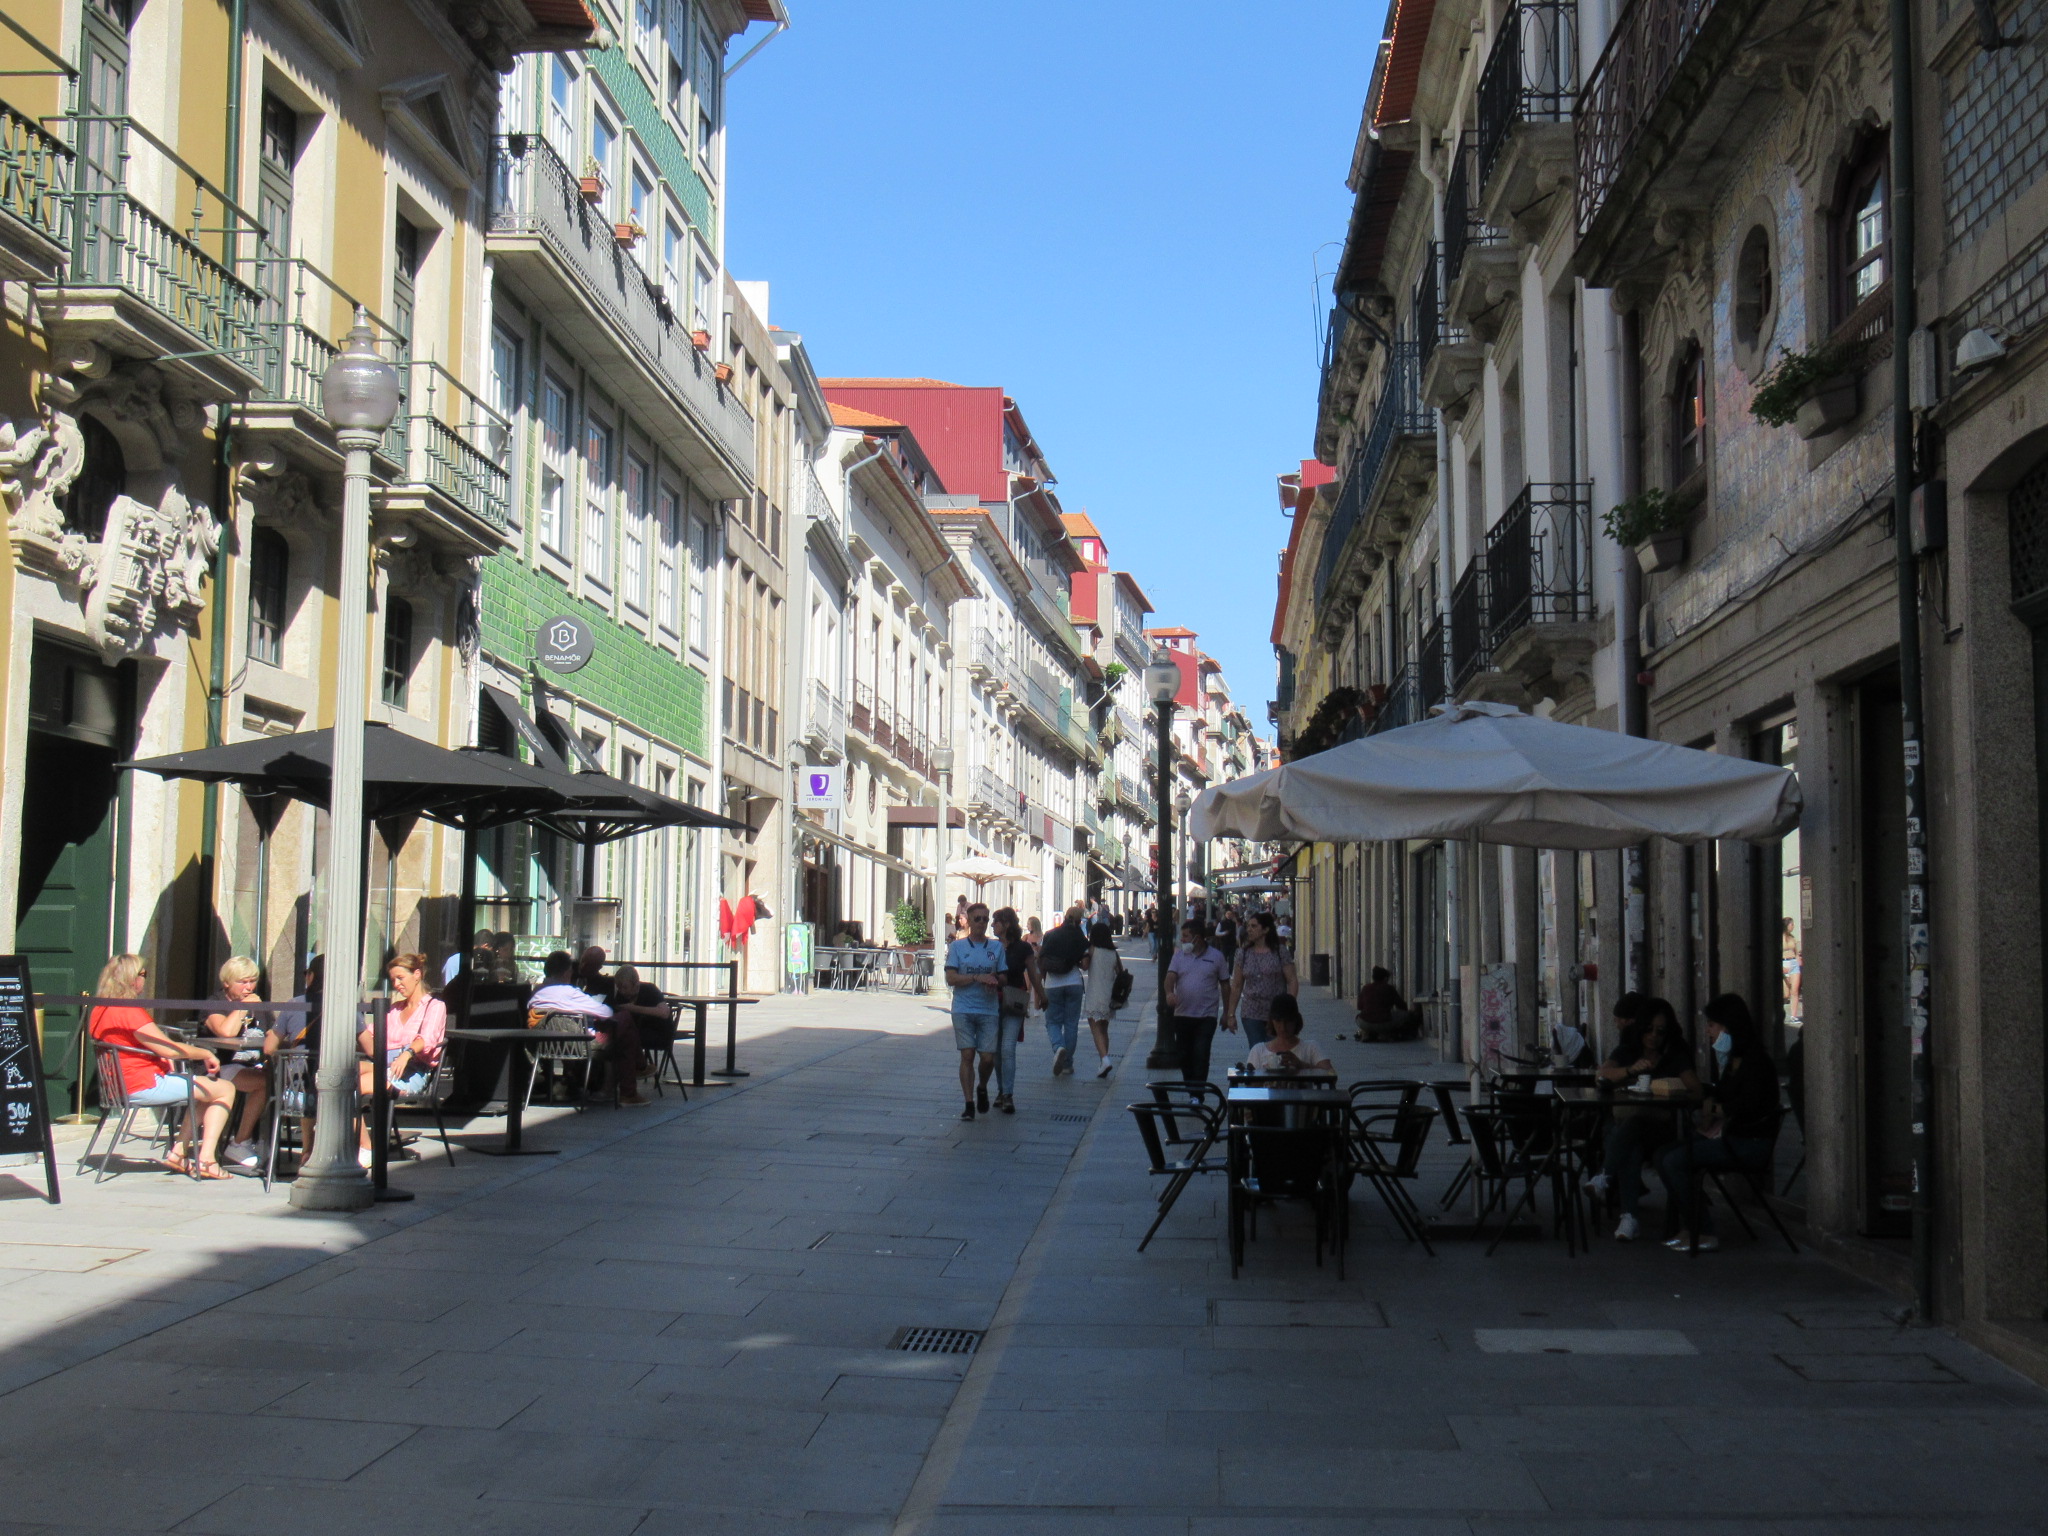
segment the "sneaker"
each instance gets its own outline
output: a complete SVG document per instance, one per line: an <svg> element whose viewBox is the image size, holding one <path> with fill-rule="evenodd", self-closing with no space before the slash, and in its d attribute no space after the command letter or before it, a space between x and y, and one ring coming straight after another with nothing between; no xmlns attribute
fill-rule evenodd
<svg viewBox="0 0 2048 1536"><path fill-rule="evenodd" d="M1072 1052L1070 1048L1063 1046L1054 1051L1053 1075L1057 1076L1071 1071L1071 1062Z"/></svg>
<svg viewBox="0 0 2048 1536"><path fill-rule="evenodd" d="M1702 1234L1698 1242L1698 1251L1703 1252L1714 1252L1721 1246L1718 1237L1713 1234Z"/></svg>
<svg viewBox="0 0 2048 1536"><path fill-rule="evenodd" d="M985 1083L976 1090L975 1108L981 1112L986 1113L990 1107L990 1098Z"/></svg>
<svg viewBox="0 0 2048 1536"><path fill-rule="evenodd" d="M1012 1115L1016 1113L1014 1102L1010 1095L1005 1094L998 1097L995 1102L998 1110L1005 1114Z"/></svg>
<svg viewBox="0 0 2048 1536"><path fill-rule="evenodd" d="M1586 1180L1585 1185L1586 1189L1595 1195L1603 1197L1607 1194L1610 1187L1610 1180L1608 1175L1603 1172L1595 1175Z"/></svg>
<svg viewBox="0 0 2048 1536"><path fill-rule="evenodd" d="M631 1095L621 1095L618 1101L621 1107L649 1107L652 1101L636 1093Z"/></svg>
<svg viewBox="0 0 2048 1536"><path fill-rule="evenodd" d="M1103 1056L1096 1076L1101 1079L1110 1075L1113 1069L1113 1059L1107 1056Z"/></svg>
<svg viewBox="0 0 2048 1536"><path fill-rule="evenodd" d="M1640 1231L1638 1219L1634 1215L1623 1213L1620 1218L1614 1233L1615 1240L1626 1242L1635 1241Z"/></svg>
<svg viewBox="0 0 2048 1536"><path fill-rule="evenodd" d="M977 1117L974 1103L967 1103L963 1108L959 1118L963 1121L971 1122Z"/></svg>
<svg viewBox="0 0 2048 1536"><path fill-rule="evenodd" d="M229 1142L222 1155L222 1160L243 1167L257 1167L261 1160L257 1144L252 1141Z"/></svg>

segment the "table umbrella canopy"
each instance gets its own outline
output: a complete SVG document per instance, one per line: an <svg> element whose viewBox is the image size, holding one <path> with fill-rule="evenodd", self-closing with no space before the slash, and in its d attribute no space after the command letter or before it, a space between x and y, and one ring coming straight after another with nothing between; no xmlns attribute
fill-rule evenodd
<svg viewBox="0 0 2048 1536"><path fill-rule="evenodd" d="M467 828L500 825L560 806L559 792L518 771L523 766L490 754L447 750L380 723L365 728L364 771L364 814L371 822L413 814ZM333 743L330 728L284 735L267 736L127 763L122 765L168 778L235 784L247 790L278 792L321 807L327 805Z"/></svg>
<svg viewBox="0 0 2048 1536"><path fill-rule="evenodd" d="M603 773L584 771L566 773L479 748L462 748L457 755L478 759L511 773L555 800L549 808L516 818L545 827L579 843L603 843L661 827L718 828L746 832L748 825Z"/></svg>
<svg viewBox="0 0 2048 1536"><path fill-rule="evenodd" d="M1028 871L1005 864L985 854L976 854L960 860L948 862L947 875L968 879L980 884L1002 879L1036 881L1037 877Z"/></svg>
<svg viewBox="0 0 2048 1536"><path fill-rule="evenodd" d="M1289 888L1286 883L1261 877L1246 877L1223 883L1217 887L1218 893L1235 894L1247 894L1284 892Z"/></svg>
<svg viewBox="0 0 2048 1536"><path fill-rule="evenodd" d="M1780 836L1797 824L1801 801L1796 775L1784 768L1603 730L1564 724L1499 704L1476 702L1449 707L1431 719L1350 743L1207 790L1195 802L1190 820L1192 836L1341 842L1470 837L1488 843L1560 849L1623 848L1657 835L1685 842L1727 838L1762 840Z"/></svg>

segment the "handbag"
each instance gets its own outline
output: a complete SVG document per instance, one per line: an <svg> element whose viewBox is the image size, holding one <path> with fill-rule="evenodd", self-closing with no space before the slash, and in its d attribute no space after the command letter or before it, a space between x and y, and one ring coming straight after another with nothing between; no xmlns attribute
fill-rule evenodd
<svg viewBox="0 0 2048 1536"><path fill-rule="evenodd" d="M1110 1001L1113 1010L1122 1008L1129 1002L1134 982L1134 974L1119 962L1116 977L1112 985Z"/></svg>
<svg viewBox="0 0 2048 1536"><path fill-rule="evenodd" d="M1004 985L1001 990L999 1013L1006 1017L1023 1017L1029 1012L1031 994L1026 987Z"/></svg>

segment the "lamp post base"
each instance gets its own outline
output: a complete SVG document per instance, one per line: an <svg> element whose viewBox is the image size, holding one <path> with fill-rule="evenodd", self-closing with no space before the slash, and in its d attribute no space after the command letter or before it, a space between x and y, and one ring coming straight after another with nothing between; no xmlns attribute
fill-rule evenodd
<svg viewBox="0 0 2048 1536"><path fill-rule="evenodd" d="M289 1203L295 1208L314 1211L351 1212L367 1209L375 1203L377 1193L364 1170L352 1163L344 1167L304 1169L294 1182L289 1195Z"/></svg>
<svg viewBox="0 0 2048 1536"><path fill-rule="evenodd" d="M1181 1066L1179 1052L1171 1050L1156 1049L1148 1054L1145 1068L1149 1071L1178 1071Z"/></svg>

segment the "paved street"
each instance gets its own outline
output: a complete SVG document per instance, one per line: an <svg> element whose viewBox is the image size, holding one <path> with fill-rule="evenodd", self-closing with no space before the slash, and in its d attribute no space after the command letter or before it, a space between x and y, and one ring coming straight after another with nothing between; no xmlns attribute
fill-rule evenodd
<svg viewBox="0 0 2048 1536"><path fill-rule="evenodd" d="M752 1078L644 1113L544 1111L532 1132L557 1158L429 1160L399 1172L420 1200L347 1221L298 1215L253 1183L208 1188L137 1170L95 1189L73 1177L56 1212L4 1180L0 1536L31 1532L360 1532L886 1536L1299 1536L1551 1532L1913 1535L2048 1532L2048 1396L1942 1333L1896 1326L1893 1300L1808 1257L1742 1239L1694 1262L1645 1244L1568 1260L1560 1243L1511 1241L1495 1256L1448 1236L1433 1259L1409 1248L1361 1192L1348 1282L1315 1267L1303 1217L1266 1218L1244 1277L1231 1281L1215 1191L1194 1189L1144 1256L1134 1250L1153 1207L1125 1104L1143 1073L1051 1080L1039 1042L1026 1044L1019 1116L959 1124L939 1000L882 994L772 1001L753 1011L741 1049ZM892 1351L896 1331L914 1325L988 1330L972 1357ZM1335 1044L1348 1076L1427 1069L1420 1048ZM1311 1033L1328 1045L1340 1021L1326 1004ZM1456 1164L1439 1150L1426 1199Z"/></svg>

